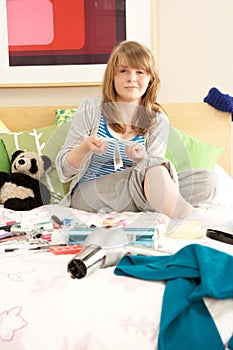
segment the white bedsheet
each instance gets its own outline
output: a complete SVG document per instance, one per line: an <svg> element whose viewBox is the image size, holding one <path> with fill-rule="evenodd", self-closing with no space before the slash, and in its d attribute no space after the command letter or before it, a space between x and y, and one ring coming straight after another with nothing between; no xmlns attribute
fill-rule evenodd
<svg viewBox="0 0 233 350"><path fill-rule="evenodd" d="M147 281L114 275L114 267L103 268L80 280L71 278L67 272L67 264L72 256L68 255L54 255L48 252L40 252L9 256L5 254L0 256L0 291L1 295L0 312L0 349L7 350L118 350L145 350L156 349L159 329L160 313L165 285L163 282ZM27 220L33 222L43 221L55 214L62 218L73 216L83 222L100 226L109 214L93 214L62 208L57 205L50 205L27 212L15 212L2 208L0 210L0 221L11 219L18 221ZM233 299L225 300L217 300L206 297L205 301L214 319L225 345L233 332ZM127 224L139 226L158 224L162 232L167 223L167 217L150 213L110 213L117 220L126 220ZM233 192L232 180L230 179L214 202L204 208L218 215L225 215L231 221L233 217L233 208L232 204ZM176 251L186 244L194 243L193 241L172 239L160 235L160 246ZM206 238L194 241L233 254L233 246Z"/></svg>
<svg viewBox="0 0 233 350"><path fill-rule="evenodd" d="M39 350L43 349L56 350L80 350L84 349L99 350L139 349L144 350L156 349L162 300L165 284L161 282L153 282L113 275L113 267L101 269L86 278L79 280L70 278L66 270L68 256L55 256L49 253L38 253L1 259L0 275L1 285L0 325L0 348L5 350ZM222 338L226 342L232 334L233 304L233 299L221 301L208 298L206 302L215 320Z"/></svg>

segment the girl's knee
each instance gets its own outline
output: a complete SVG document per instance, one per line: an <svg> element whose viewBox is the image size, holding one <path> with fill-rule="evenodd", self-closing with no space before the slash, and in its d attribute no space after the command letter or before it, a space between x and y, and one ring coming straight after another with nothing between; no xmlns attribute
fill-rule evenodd
<svg viewBox="0 0 233 350"><path fill-rule="evenodd" d="M188 174L184 177L180 179L180 191L184 198L190 203L195 206L197 206L202 203L208 203L212 201L218 191L219 185L218 176L214 171L206 169L197 169L192 171L192 173Z"/></svg>

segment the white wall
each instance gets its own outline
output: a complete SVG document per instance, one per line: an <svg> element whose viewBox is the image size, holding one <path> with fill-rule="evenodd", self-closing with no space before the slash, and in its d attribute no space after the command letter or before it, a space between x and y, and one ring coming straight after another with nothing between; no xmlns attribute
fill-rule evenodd
<svg viewBox="0 0 233 350"><path fill-rule="evenodd" d="M29 88L0 88L0 106L31 106L35 105L36 106L43 105L47 106L52 105L79 105L82 99L87 96L92 95L97 95L101 94L101 87L99 86L88 87L83 87L45 87L35 88L37 87Z"/></svg>
<svg viewBox="0 0 233 350"><path fill-rule="evenodd" d="M157 0L157 61L162 84L159 97L160 102L197 102L202 101L211 87L217 87L221 92L233 95L233 0Z"/></svg>
<svg viewBox="0 0 233 350"><path fill-rule="evenodd" d="M175 102L198 102L203 100L210 88L214 86L224 93L228 93L233 96L233 17L233 0L157 0L157 34L157 57L158 67L161 79L161 87L158 101L162 103ZM100 94L101 90L100 85L91 87L67 87L25 88L0 88L0 105L4 106L17 105L52 105L79 104L84 96Z"/></svg>

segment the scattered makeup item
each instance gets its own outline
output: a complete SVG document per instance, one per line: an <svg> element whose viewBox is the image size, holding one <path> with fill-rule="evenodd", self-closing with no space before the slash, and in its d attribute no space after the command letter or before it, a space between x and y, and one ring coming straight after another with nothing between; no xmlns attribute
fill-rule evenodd
<svg viewBox="0 0 233 350"><path fill-rule="evenodd" d="M206 236L212 239L225 243L229 244L233 244L233 233L226 232L218 230L212 229L207 229L206 234Z"/></svg>
<svg viewBox="0 0 233 350"><path fill-rule="evenodd" d="M169 225L168 224L167 233L164 235L168 238L185 239L199 239L203 238L203 234L202 227L201 223L192 221L183 221L176 226L178 227L169 227Z"/></svg>

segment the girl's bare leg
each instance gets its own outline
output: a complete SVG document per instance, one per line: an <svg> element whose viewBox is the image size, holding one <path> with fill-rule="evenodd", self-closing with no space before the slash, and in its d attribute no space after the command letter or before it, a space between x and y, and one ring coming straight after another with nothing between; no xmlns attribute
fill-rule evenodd
<svg viewBox="0 0 233 350"><path fill-rule="evenodd" d="M184 220L193 221L197 221L201 223L203 227L215 227L233 225L231 220L229 222L229 214L223 215L225 214L217 215L200 208L195 208L184 199L179 192L179 189L170 176L165 166L157 166L149 169L146 174L145 178L144 187L145 195L151 206L162 214L164 214L173 219L174 225L179 225Z"/></svg>
<svg viewBox="0 0 233 350"><path fill-rule="evenodd" d="M144 188L145 195L148 201L153 208L161 213L166 215L173 219L179 219L183 218L194 210L194 207L187 202L185 200L181 195L177 186L171 177L166 167L162 165L148 169L145 177Z"/></svg>

